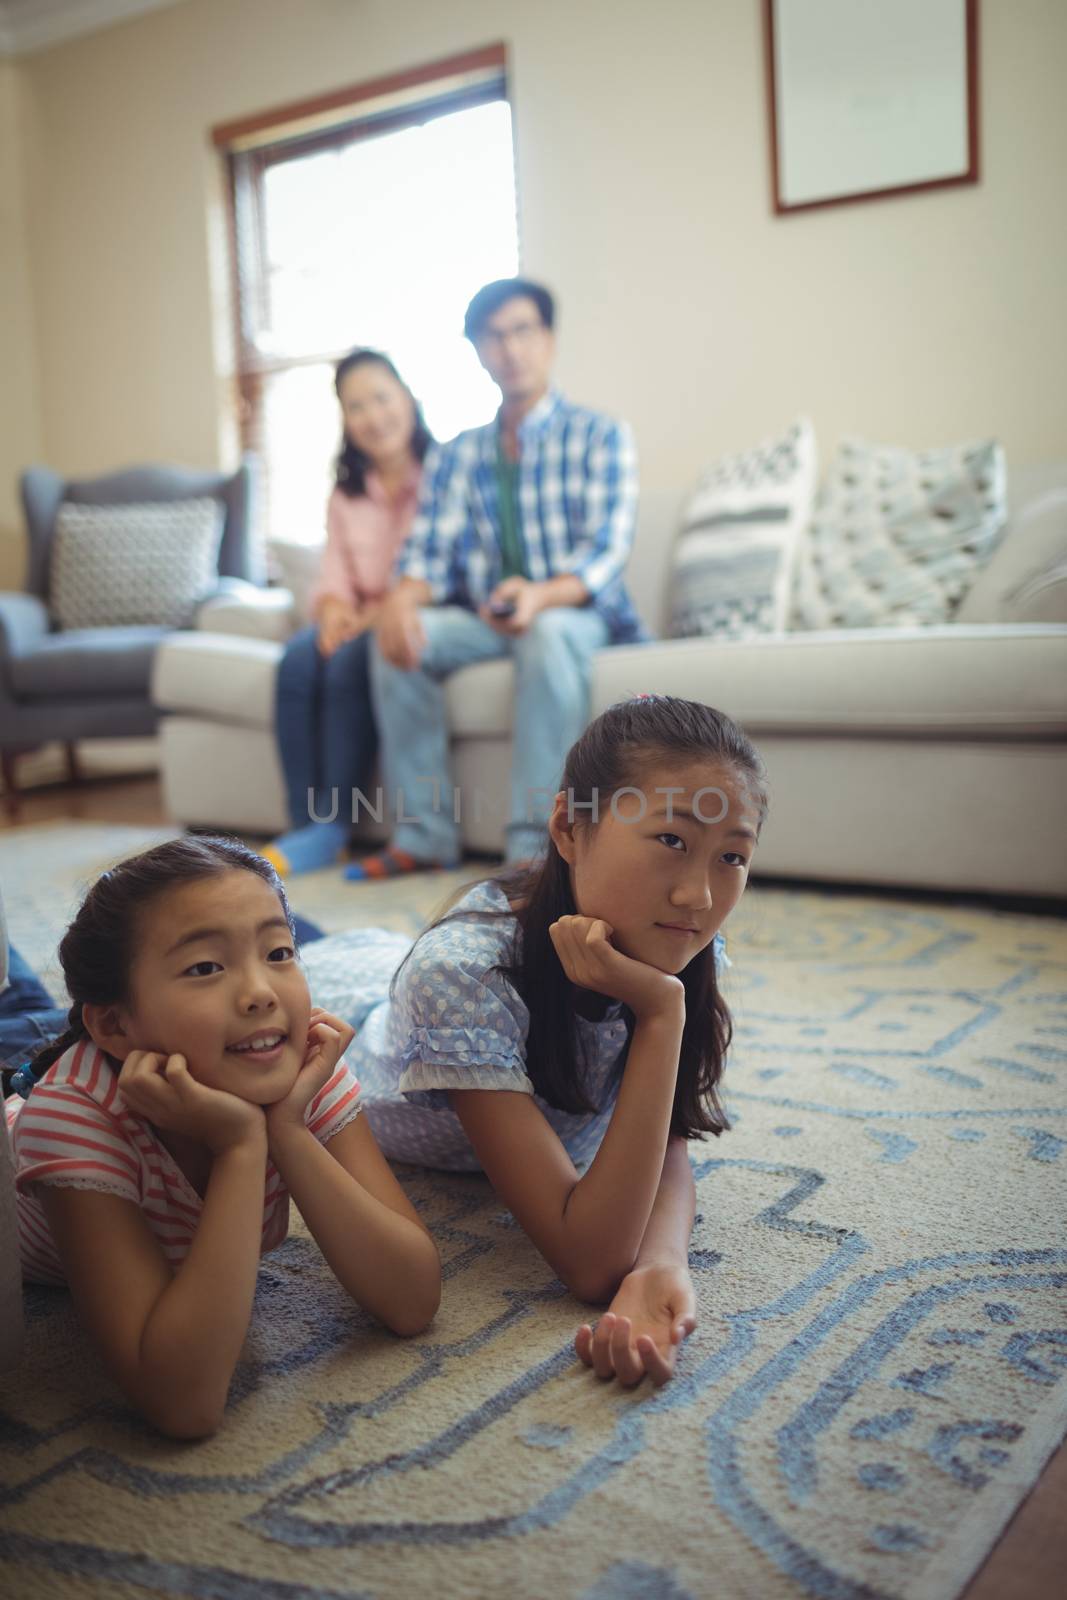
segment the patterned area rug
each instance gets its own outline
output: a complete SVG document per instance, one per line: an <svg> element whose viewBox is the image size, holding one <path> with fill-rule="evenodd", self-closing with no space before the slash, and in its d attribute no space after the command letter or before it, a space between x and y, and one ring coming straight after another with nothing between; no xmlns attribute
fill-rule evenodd
<svg viewBox="0 0 1067 1600"><path fill-rule="evenodd" d="M28 1354L20 1373L0 1382L0 1533L7 1592L21 1598L187 1596L205 1600L395 1600L429 1592L445 1597L725 1597L934 1600L959 1593L1067 1427L1067 927L1048 917L754 886L729 928L736 1034L727 1084L735 1131L692 1150L700 1203L691 1256L702 1316L673 1383L660 1393L603 1386L574 1361L570 1340L582 1315L479 1178L400 1171L440 1243L447 1278L441 1312L428 1334L402 1344L345 1303L301 1227L262 1265L256 1313L224 1428L212 1442L173 1446L136 1423L79 1340L64 1292L28 1291ZM39 960L72 900L76 879L158 835L88 826L29 830L0 842L0 867L15 941ZM334 927L379 922L413 930L451 885L444 875L373 888L341 885L333 873L297 881L295 908Z"/></svg>

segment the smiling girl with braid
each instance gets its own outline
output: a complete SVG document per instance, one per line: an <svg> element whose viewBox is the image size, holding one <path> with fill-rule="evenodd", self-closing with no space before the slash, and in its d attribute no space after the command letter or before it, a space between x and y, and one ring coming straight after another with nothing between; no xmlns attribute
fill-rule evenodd
<svg viewBox="0 0 1067 1600"><path fill-rule="evenodd" d="M95 883L62 941L59 955L71 999L70 1030L19 1073L20 1092L5 1103L14 1148L23 1275L38 1282L68 1283L85 1329L132 1403L161 1430L176 1437L201 1437L217 1428L250 1319L260 1255L286 1238L290 1194L337 1278L350 1295L399 1335L425 1329L440 1301L440 1265L436 1249L374 1142L356 1080L340 1057L352 1034L345 1022L312 1005L285 895L273 866L232 839L182 838L123 862Z"/></svg>

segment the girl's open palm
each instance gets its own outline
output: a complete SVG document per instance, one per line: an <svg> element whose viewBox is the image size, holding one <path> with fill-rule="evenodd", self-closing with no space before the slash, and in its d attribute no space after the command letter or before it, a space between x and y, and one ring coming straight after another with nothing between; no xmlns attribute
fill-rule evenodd
<svg viewBox="0 0 1067 1600"><path fill-rule="evenodd" d="M346 1022L316 1006L310 1013L306 1052L302 1066L288 1094L267 1108L268 1127L274 1129L280 1124L303 1124L305 1109L330 1079L342 1054L354 1036L354 1031Z"/></svg>
<svg viewBox="0 0 1067 1600"><path fill-rule="evenodd" d="M575 1347L579 1358L603 1379L617 1378L627 1387L640 1382L647 1373L657 1387L672 1378L679 1345L696 1328L695 1299L688 1270L680 1265L637 1267L624 1279L609 1308L594 1327L585 1323L576 1334Z"/></svg>
<svg viewBox="0 0 1067 1600"><path fill-rule="evenodd" d="M125 1057L117 1083L129 1108L160 1129L192 1138L208 1147L215 1155L230 1147L265 1133L263 1109L225 1091L206 1087L192 1078L184 1055L135 1050Z"/></svg>
<svg viewBox="0 0 1067 1600"><path fill-rule="evenodd" d="M621 953L611 943L613 929L605 921L580 915L566 915L550 925L549 932L558 957L568 978L579 986L613 998L627 1004L638 1020L669 1011L684 1000L684 987L679 979Z"/></svg>

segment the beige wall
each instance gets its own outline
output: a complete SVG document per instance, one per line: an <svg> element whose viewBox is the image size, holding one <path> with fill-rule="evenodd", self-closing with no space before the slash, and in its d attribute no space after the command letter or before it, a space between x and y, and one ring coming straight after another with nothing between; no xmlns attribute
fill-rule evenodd
<svg viewBox="0 0 1067 1600"><path fill-rule="evenodd" d="M1067 7L1062 0L983 0L981 185L776 219L770 213L760 4L745 0L396 0L189 0L20 62L42 434L24 422L24 445L72 474L154 457L204 463L226 454L225 384L217 377L226 319L212 282L224 284L211 124L504 37L511 48L524 267L556 287L562 299L561 379L574 396L629 416L637 428L646 484L663 489L686 484L709 456L750 443L808 410L825 457L845 431L915 446L995 433L1014 462L1063 457L1067 432L1067 332L1063 288L1067 248L1067 104L1061 73L1067 50ZM29 337L17 336L16 363L32 369Z"/></svg>
<svg viewBox="0 0 1067 1600"><path fill-rule="evenodd" d="M24 569L24 544L18 507L17 480L19 471L44 453L38 390L38 368L26 222L21 106L22 80L11 62L0 59L0 589L21 586Z"/></svg>

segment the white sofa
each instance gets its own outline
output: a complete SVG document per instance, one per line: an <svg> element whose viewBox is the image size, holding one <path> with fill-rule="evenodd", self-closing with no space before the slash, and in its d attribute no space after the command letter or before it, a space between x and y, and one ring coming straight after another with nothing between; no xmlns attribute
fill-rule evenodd
<svg viewBox="0 0 1067 1600"><path fill-rule="evenodd" d="M1009 532L951 624L937 627L784 634L740 642L688 639L603 650L593 661L592 712L639 691L676 693L715 704L739 718L767 760L773 807L757 856L758 873L795 878L1045 896L1067 895L1067 602L1067 578L1028 600L1025 579L1067 558L1067 463L1012 473ZM160 710L164 793L170 815L180 823L271 835L286 825L281 777L271 725L276 664L296 619L288 590L253 591L203 608L198 631L172 635L160 646L152 693ZM466 793L506 794L512 730L511 664L495 661L461 670L450 679L447 694L455 781ZM629 578L634 598L653 629L664 624L677 495L645 491ZM501 818L465 816L463 840L471 850L495 852L501 845ZM384 832L370 823L368 839Z"/></svg>

